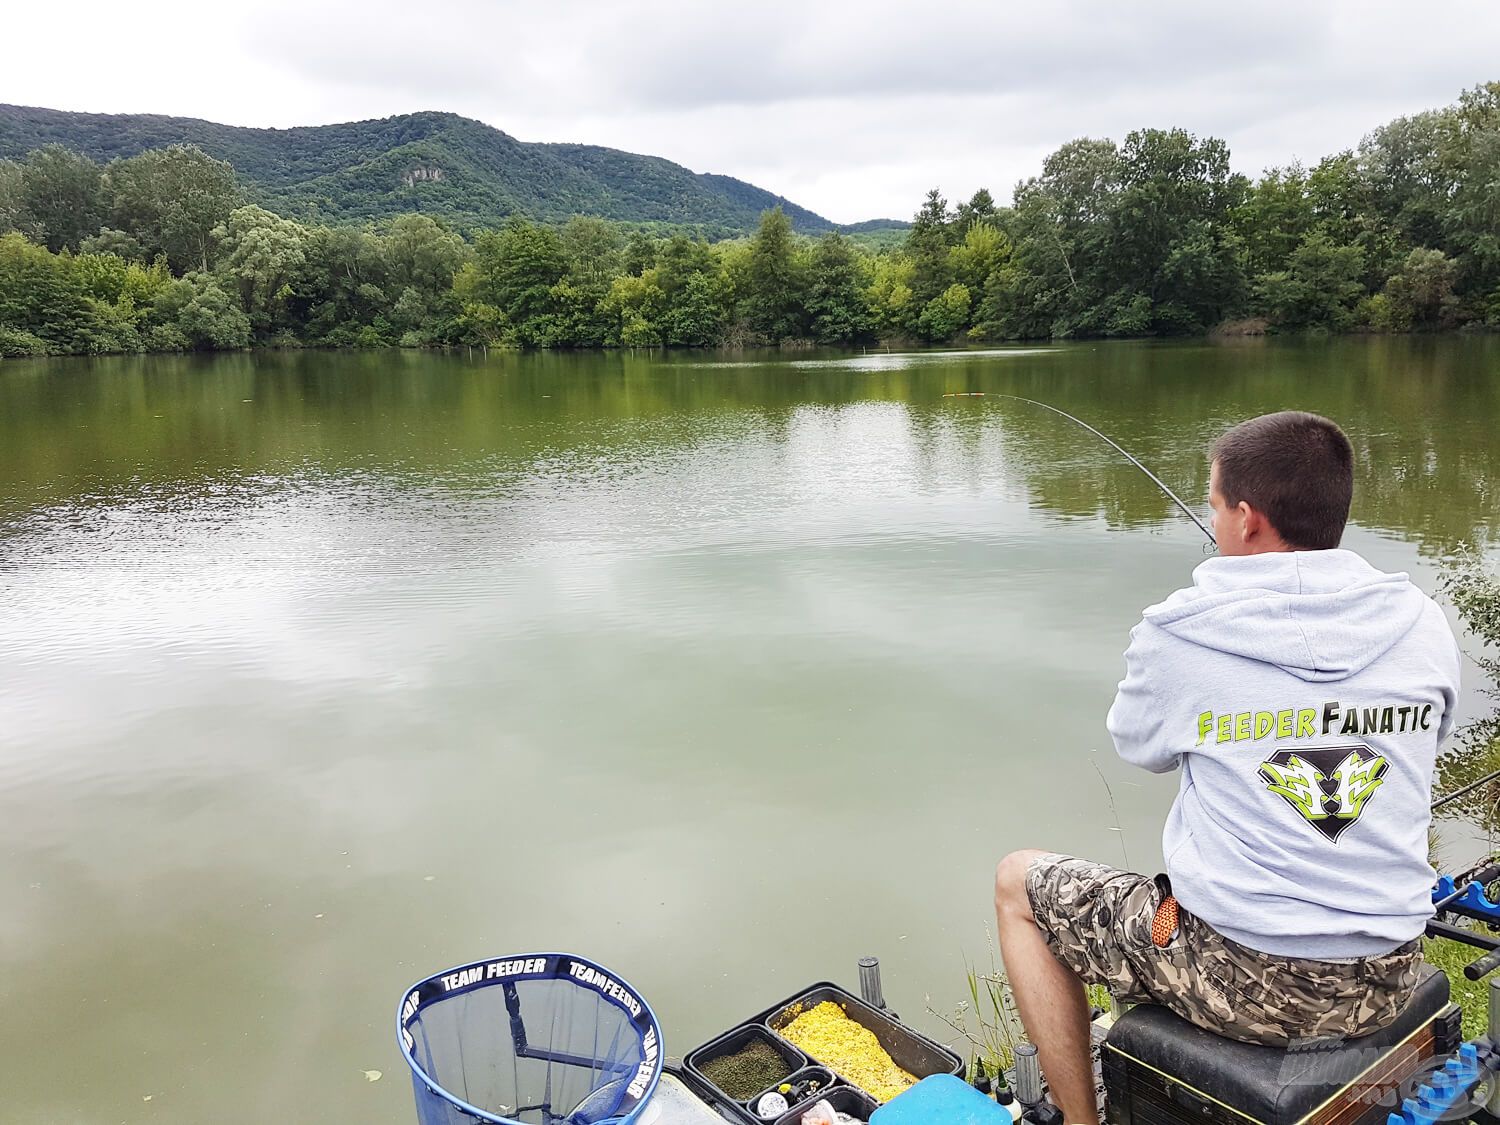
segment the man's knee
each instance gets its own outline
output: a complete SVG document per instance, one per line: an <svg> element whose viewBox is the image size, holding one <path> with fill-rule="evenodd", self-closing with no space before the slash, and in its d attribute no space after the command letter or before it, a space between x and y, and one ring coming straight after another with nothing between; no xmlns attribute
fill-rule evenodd
<svg viewBox="0 0 1500 1125"><path fill-rule="evenodd" d="M1033 860L1048 853L1035 849L1021 849L1007 855L997 864L995 882L995 901L997 912L1001 911L1018 913L1029 919L1032 915L1026 887L1027 872Z"/></svg>

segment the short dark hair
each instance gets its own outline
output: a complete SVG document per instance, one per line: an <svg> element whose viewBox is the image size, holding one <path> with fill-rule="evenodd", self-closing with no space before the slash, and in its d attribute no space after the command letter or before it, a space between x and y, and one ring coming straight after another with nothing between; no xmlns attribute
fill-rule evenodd
<svg viewBox="0 0 1500 1125"><path fill-rule="evenodd" d="M1349 514L1353 489L1353 449L1345 433L1331 420L1308 412L1284 411L1247 420L1226 431L1213 445L1210 459L1218 464L1218 489L1231 508L1243 501L1264 514L1287 545L1304 550L1334 549L1339 545Z"/></svg>

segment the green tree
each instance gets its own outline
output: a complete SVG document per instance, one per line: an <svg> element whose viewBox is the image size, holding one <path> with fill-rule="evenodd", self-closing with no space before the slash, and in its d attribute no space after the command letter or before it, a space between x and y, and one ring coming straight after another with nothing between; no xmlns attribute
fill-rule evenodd
<svg viewBox="0 0 1500 1125"><path fill-rule="evenodd" d="M292 292L292 283L304 266L307 232L300 225L257 206L252 205L233 210L224 226L216 227L211 236L219 245L223 255L219 271L229 287L236 292L255 332L263 337L281 325L281 314Z"/></svg>
<svg viewBox="0 0 1500 1125"><path fill-rule="evenodd" d="M566 275L567 265L558 235L551 229L518 218L510 220L500 231L481 234L476 245L476 263L480 279L477 294L482 301L500 311L515 342L528 348L542 345L554 335L549 319L556 311L552 290Z"/></svg>
<svg viewBox="0 0 1500 1125"><path fill-rule="evenodd" d="M789 219L778 207L763 213L758 231L752 240L748 266L747 291L744 302L748 322L755 332L773 342L805 335L805 301L802 278L798 266L795 240Z"/></svg>
<svg viewBox="0 0 1500 1125"><path fill-rule="evenodd" d="M1313 201L1309 192L1308 174L1299 163L1283 168L1271 168L1249 190L1243 203L1234 210L1233 221L1246 248L1247 266L1252 275L1285 269L1291 255L1315 221Z"/></svg>
<svg viewBox="0 0 1500 1125"><path fill-rule="evenodd" d="M0 159L0 234L16 231L35 242L41 241L41 231L25 206L23 190L23 167L14 161Z"/></svg>
<svg viewBox="0 0 1500 1125"><path fill-rule="evenodd" d="M718 264L707 242L678 233L658 248L658 263L653 272L656 284L664 296L665 306L657 322L662 340L666 345L704 347L719 344L727 318L727 288L718 271Z"/></svg>
<svg viewBox="0 0 1500 1125"><path fill-rule="evenodd" d="M914 309L915 302L911 285L915 265L900 251L881 255L874 261L870 283L865 292L866 301L876 330L887 335L897 335L908 331L921 309Z"/></svg>
<svg viewBox="0 0 1500 1125"><path fill-rule="evenodd" d="M675 294L668 298L668 305L660 319L660 333L664 343L675 346L712 347L721 342L727 314L722 285L713 272L704 270L692 273Z"/></svg>
<svg viewBox="0 0 1500 1125"><path fill-rule="evenodd" d="M231 165L213 159L194 146L173 145L112 162L106 170L110 225L135 237L151 255L164 254L173 271L208 270L215 260L216 247L212 232L226 222L231 212L242 203Z"/></svg>
<svg viewBox="0 0 1500 1125"><path fill-rule="evenodd" d="M644 273L637 275L627 273L614 279L604 303L605 312L611 318L613 325L608 342L628 347L650 347L660 345L663 341L659 323L666 307L666 296L657 283L655 268L648 268Z"/></svg>
<svg viewBox="0 0 1500 1125"><path fill-rule="evenodd" d="M576 285L607 290L610 281L623 269L622 238L618 227L602 219L586 216L574 216L563 226L560 237L564 254L568 264L568 276ZM639 270L623 270L637 274L655 263L649 239L645 240L645 252L633 240L644 236L636 235L631 242L641 263Z"/></svg>
<svg viewBox="0 0 1500 1125"><path fill-rule="evenodd" d="M1111 209L1109 246L1099 255L1105 290L1115 307L1145 295L1152 303L1152 329L1168 332L1197 330L1215 322L1243 300L1243 270L1236 258L1242 244L1231 235L1231 215L1243 202L1249 181L1230 170L1228 147L1218 138L1199 139L1183 130L1147 129L1129 133L1120 152L1120 191ZM1207 289L1199 286L1204 279L1213 282Z"/></svg>
<svg viewBox="0 0 1500 1125"><path fill-rule="evenodd" d="M1333 244L1358 246L1365 262L1364 282L1367 289L1379 288L1398 265L1404 253L1400 235L1379 213L1374 204L1372 188L1355 155L1347 151L1322 159L1307 176L1307 189L1314 225L1325 233Z"/></svg>
<svg viewBox="0 0 1500 1125"><path fill-rule="evenodd" d="M388 281L392 288L411 288L422 294L435 295L447 291L451 286L454 275L471 254L469 248L460 236L442 226L428 215L410 214L394 219L380 236Z"/></svg>
<svg viewBox="0 0 1500 1125"><path fill-rule="evenodd" d="M986 338L1030 338L1071 335L1091 330L1095 306L1109 286L1104 260L1112 241L1111 224L1118 201L1123 173L1119 151L1113 141L1083 138L1068 142L1044 160L1042 174L1018 185L1008 224L1014 259L986 280L976 327Z"/></svg>
<svg viewBox="0 0 1500 1125"><path fill-rule="evenodd" d="M912 227L908 231L904 250L913 267L910 285L916 305L922 307L945 291L954 280L949 251L952 240L951 221L946 201L937 188L929 191L922 205L915 214Z"/></svg>
<svg viewBox="0 0 1500 1125"><path fill-rule="evenodd" d="M303 250L303 267L290 285L291 292L286 299L287 316L299 326L306 342L337 346L353 345L361 328L370 324L390 303L387 292L390 282L384 241L372 232L350 228L315 227L308 231ZM444 304L453 299L451 288L437 298Z"/></svg>
<svg viewBox="0 0 1500 1125"><path fill-rule="evenodd" d="M1288 269L1260 275L1255 282L1256 301L1259 307L1277 327L1296 330L1310 329L1338 331L1349 327L1354 321L1354 308L1364 291L1362 282L1363 254L1357 246L1337 246L1321 230L1312 230L1289 258Z"/></svg>
<svg viewBox="0 0 1500 1125"><path fill-rule="evenodd" d="M623 251L622 267L626 274L638 277L657 264L657 249L655 241L645 232L637 230L632 232Z"/></svg>
<svg viewBox="0 0 1500 1125"><path fill-rule="evenodd" d="M65 353L86 349L80 346L87 333L91 312L87 294L68 268L68 262L14 232L0 237L0 326L41 339L48 352Z"/></svg>
<svg viewBox="0 0 1500 1125"><path fill-rule="evenodd" d="M1462 93L1452 115L1452 129L1446 134L1442 157L1455 187L1443 211L1443 229L1447 248L1459 261L1459 282L1475 293L1500 287L1500 81L1479 85Z"/></svg>
<svg viewBox="0 0 1500 1125"><path fill-rule="evenodd" d="M956 283L924 306L918 319L917 328L920 335L928 341L939 342L951 340L967 325L971 304L971 296L967 287L960 283Z"/></svg>
<svg viewBox="0 0 1500 1125"><path fill-rule="evenodd" d="M247 347L250 341L251 329L249 318L234 297L224 289L212 275L200 272L191 272L175 282L156 299L155 315L167 331L157 337L155 347L183 346L196 349L225 350Z"/></svg>
<svg viewBox="0 0 1500 1125"><path fill-rule="evenodd" d="M959 204L953 219L959 234L965 233L976 224L994 224L998 217L998 211L991 194L986 188L979 188L967 202Z"/></svg>
<svg viewBox="0 0 1500 1125"><path fill-rule="evenodd" d="M1401 331L1453 327L1457 320L1459 305L1454 293L1458 275L1458 265L1438 249L1416 248L1409 253L1400 270L1387 281L1383 291L1388 301L1388 326Z"/></svg>
<svg viewBox="0 0 1500 1125"><path fill-rule="evenodd" d="M55 143L30 153L21 171L20 200L25 212L35 224L41 241L54 252L67 248L77 248L81 241L98 230L102 215L102 181L100 168L91 160Z"/></svg>
<svg viewBox="0 0 1500 1125"><path fill-rule="evenodd" d="M128 261L144 263L148 259L144 248L132 235L105 226L95 234L82 240L78 248L81 254L111 254Z"/></svg>
<svg viewBox="0 0 1500 1125"><path fill-rule="evenodd" d="M1061 314L1068 299L1067 293L1050 287L1044 278L1013 259L998 266L986 279L982 296L973 316L974 323L971 333L975 338L993 340L1035 339L1064 334L1068 330Z"/></svg>
<svg viewBox="0 0 1500 1125"><path fill-rule="evenodd" d="M871 316L865 295L868 282L858 253L847 237L831 231L818 241L813 254L808 283L806 307L812 338L821 344L849 344L868 337L871 326Z"/></svg>
<svg viewBox="0 0 1500 1125"><path fill-rule="evenodd" d="M976 222L968 227L961 242L950 251L951 268L955 277L973 292L981 291L991 273L1010 258L1013 249L1006 235L991 222Z"/></svg>
<svg viewBox="0 0 1500 1125"><path fill-rule="evenodd" d="M1470 544L1445 561L1442 587L1466 627L1481 644L1481 653L1474 661L1482 676L1479 692L1493 702L1500 703L1500 658L1491 655L1500 650L1500 576L1486 563L1485 554ZM1500 767L1500 712L1493 707L1458 729L1454 744L1438 761L1439 788L1447 794L1480 780ZM1444 816L1465 815L1492 836L1500 829L1500 786L1493 783L1476 787L1471 793L1446 806Z"/></svg>
<svg viewBox="0 0 1500 1125"><path fill-rule="evenodd" d="M1359 167L1368 186L1372 207L1385 222L1392 226L1407 245L1442 246L1445 203L1455 189L1452 166L1443 159L1444 139L1454 126L1451 111L1438 110L1400 118L1372 131L1359 146Z"/></svg>
<svg viewBox="0 0 1500 1125"><path fill-rule="evenodd" d="M656 265L658 284L670 298L695 275L715 272L716 264L712 251L706 242L678 232L659 246Z"/></svg>

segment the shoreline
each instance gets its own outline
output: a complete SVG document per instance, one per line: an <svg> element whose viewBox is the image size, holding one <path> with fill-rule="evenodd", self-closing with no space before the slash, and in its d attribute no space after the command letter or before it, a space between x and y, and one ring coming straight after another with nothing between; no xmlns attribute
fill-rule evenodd
<svg viewBox="0 0 1500 1125"><path fill-rule="evenodd" d="M318 352L346 355L398 353L419 354L587 355L632 354L719 354L837 352L857 354L884 353L981 352L998 349L1064 345L1233 343L1286 341L1299 342L1357 339L1449 339L1500 335L1500 326L1467 325L1458 328L1427 331L1393 332L1362 329L1339 332L1237 331L1220 326L1203 333L1177 335L1046 337L977 341L922 342L906 339L879 340L867 345L818 343L810 340L789 340L778 343L707 346L675 345L607 345L568 347L525 347L509 344L481 345L445 345L441 344L357 346L333 344L256 344L241 348L215 349L171 349L87 352L51 352L34 355L0 355L0 368L7 362L64 359L112 359L153 356L194 356L282 354Z"/></svg>

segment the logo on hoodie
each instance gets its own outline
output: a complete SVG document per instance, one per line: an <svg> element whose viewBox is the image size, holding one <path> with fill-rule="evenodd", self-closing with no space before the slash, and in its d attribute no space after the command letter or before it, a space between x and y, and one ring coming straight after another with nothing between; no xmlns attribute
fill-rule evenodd
<svg viewBox="0 0 1500 1125"><path fill-rule="evenodd" d="M1334 747L1312 748L1281 751L1260 764L1259 773L1269 791L1282 798L1330 842L1336 842L1340 835L1360 818L1367 804L1383 783L1388 761L1363 744Z"/></svg>

